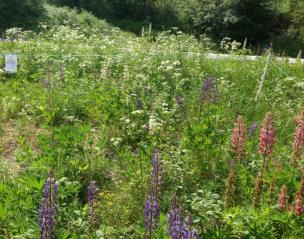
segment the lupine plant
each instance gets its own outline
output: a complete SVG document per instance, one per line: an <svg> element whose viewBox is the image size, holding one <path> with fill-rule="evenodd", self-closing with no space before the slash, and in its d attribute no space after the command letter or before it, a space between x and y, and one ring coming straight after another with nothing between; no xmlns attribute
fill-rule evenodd
<svg viewBox="0 0 304 239"><path fill-rule="evenodd" d="M296 127L294 135L293 152L292 157L292 161L295 166L296 166L298 161L302 159L303 159L304 155L304 110L301 114L296 117Z"/></svg>
<svg viewBox="0 0 304 239"><path fill-rule="evenodd" d="M55 228L55 217L57 206L57 184L52 172L53 171L49 171L49 176L45 183L43 187L43 200L40 207L38 211L38 222L40 234L40 239L50 239L53 237L53 233Z"/></svg>
<svg viewBox="0 0 304 239"><path fill-rule="evenodd" d="M231 140L231 150L234 158L230 161L233 162L229 165L230 167L229 171L230 170L226 183L225 201L224 202L225 207L226 207L230 206L233 202L235 197L236 190L237 170L237 164L241 162L244 154L245 148L246 136L247 130L245 125L241 116L238 116L235 123L235 126L232 131Z"/></svg>
<svg viewBox="0 0 304 239"><path fill-rule="evenodd" d="M207 78L203 80L201 87L200 96L201 102L202 104L208 102L215 102L218 100L219 94L218 90L217 79L216 78L212 76L208 76Z"/></svg>
<svg viewBox="0 0 304 239"><path fill-rule="evenodd" d="M153 232L156 230L158 222L159 214L159 201L161 193L161 188L163 181L163 166L159 151L155 150L152 156L152 166L150 184L148 192L148 195L146 200L144 218L145 216L145 221L146 237L148 238L152 238Z"/></svg>
<svg viewBox="0 0 304 239"><path fill-rule="evenodd" d="M88 217L88 221L91 228L95 228L98 226L99 222L97 213L99 200L98 202L99 196L99 189L97 185L96 181L90 181L90 183L88 187L87 188L87 192L88 208L87 213Z"/></svg>
<svg viewBox="0 0 304 239"><path fill-rule="evenodd" d="M265 117L260 131L259 140L259 152L261 153L263 160L263 164L261 169L256 179L256 182L254 190L253 201L253 206L257 208L260 204L262 192L264 184L264 171L268 164L270 155L271 155L273 150L273 146L275 142L275 134L272 117L270 113L268 112Z"/></svg>
<svg viewBox="0 0 304 239"><path fill-rule="evenodd" d="M258 79L267 60L263 55L255 61L246 61L232 58L208 60L208 52L212 44L205 39L199 40L176 30L156 33L153 37L138 37L103 23L96 28L88 23L88 17L76 15L66 21L63 15L57 16L66 24L54 27L42 25L43 31L39 33L15 31L22 36L11 42L9 35L1 35L0 49L3 54L15 52L18 56L18 70L16 74L8 74L2 68L5 64L4 57L0 58L0 238L69 238L73 239L116 238L169 238L175 235L182 238L195 238L198 232L201 238L234 238L289 239L304 238L303 215L304 180L302 171L303 157L303 112L294 120L297 113L303 111L303 66L300 61L291 64L272 58L258 102L254 99ZM52 167L58 179L58 204L55 199L57 187L53 174L45 183L42 201L40 191L44 183L45 171ZM171 205L171 196L175 191L179 198L179 206ZM152 157L152 171L150 153L156 144L162 153L155 150ZM39 226L35 211L39 206ZM192 214L193 223L189 218Z"/></svg>
<svg viewBox="0 0 304 239"><path fill-rule="evenodd" d="M171 208L168 214L168 232L172 239L199 239L199 237L197 231L193 228L191 228L191 225L187 224L184 217L183 213L183 209L179 206L177 198L174 198Z"/></svg>

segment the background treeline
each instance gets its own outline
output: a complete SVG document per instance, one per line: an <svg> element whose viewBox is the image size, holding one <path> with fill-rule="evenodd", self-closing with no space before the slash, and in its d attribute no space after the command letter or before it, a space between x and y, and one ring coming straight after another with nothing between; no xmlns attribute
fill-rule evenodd
<svg viewBox="0 0 304 239"><path fill-rule="evenodd" d="M147 26L151 22L154 30L163 30L172 27L176 27L188 33L194 33L197 37L205 34L212 37L216 42L226 37L241 41L247 38L249 42L256 45L264 43L268 41L274 41L279 46L286 47L287 44L290 50L298 51L304 41L304 0L0 0L0 6L1 15L0 18L0 31L15 26L19 26L25 28L32 28L40 22L48 17L44 7L46 3L59 7L66 6L80 10L85 10L92 13L97 17L101 19L105 19L109 22L126 30L140 34L143 26Z"/></svg>

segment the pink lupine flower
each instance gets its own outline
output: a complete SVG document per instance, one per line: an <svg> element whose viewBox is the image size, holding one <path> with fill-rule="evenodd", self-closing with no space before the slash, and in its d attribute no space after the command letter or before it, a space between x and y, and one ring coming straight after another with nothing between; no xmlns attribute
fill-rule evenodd
<svg viewBox="0 0 304 239"><path fill-rule="evenodd" d="M304 112L303 112L298 116L296 118L296 124L297 124L294 135L293 152L292 156L292 160L294 164L304 155Z"/></svg>
<svg viewBox="0 0 304 239"><path fill-rule="evenodd" d="M303 214L304 211L303 206L303 202L301 198L299 197L297 198L296 198L294 207L294 211L295 215L299 216Z"/></svg>
<svg viewBox="0 0 304 239"><path fill-rule="evenodd" d="M274 130L272 117L270 113L268 112L265 117L260 133L259 142L259 149L261 154L265 157L266 157L272 154L273 147L275 140L275 132Z"/></svg>
<svg viewBox="0 0 304 239"><path fill-rule="evenodd" d="M245 125L241 116L238 116L236 121L234 129L232 130L231 143L231 148L233 152L237 155L238 159L240 159L244 153L244 146L246 138L246 130L247 132Z"/></svg>
<svg viewBox="0 0 304 239"><path fill-rule="evenodd" d="M280 190L278 197L278 208L281 210L285 210L287 208L288 200L287 188L286 185L283 185Z"/></svg>

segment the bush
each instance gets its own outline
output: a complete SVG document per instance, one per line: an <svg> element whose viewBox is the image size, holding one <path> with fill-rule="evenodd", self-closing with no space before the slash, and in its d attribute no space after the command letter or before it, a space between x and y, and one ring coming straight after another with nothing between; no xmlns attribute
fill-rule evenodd
<svg viewBox="0 0 304 239"><path fill-rule="evenodd" d="M80 27L84 29L98 29L103 31L108 30L110 29L110 25L108 24L103 20L101 20L97 18L93 15L83 10L80 12L74 9L71 9L67 7L57 7L50 5L47 4L46 7L47 12L47 16L46 20L49 25L69 25L75 27Z"/></svg>

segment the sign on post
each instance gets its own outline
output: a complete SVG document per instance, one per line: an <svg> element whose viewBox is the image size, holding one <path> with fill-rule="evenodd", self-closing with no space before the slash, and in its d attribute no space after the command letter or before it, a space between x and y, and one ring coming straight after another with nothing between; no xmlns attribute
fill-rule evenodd
<svg viewBox="0 0 304 239"><path fill-rule="evenodd" d="M5 57L5 72L10 73L16 73L17 71L17 55L13 54L6 54Z"/></svg>

